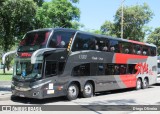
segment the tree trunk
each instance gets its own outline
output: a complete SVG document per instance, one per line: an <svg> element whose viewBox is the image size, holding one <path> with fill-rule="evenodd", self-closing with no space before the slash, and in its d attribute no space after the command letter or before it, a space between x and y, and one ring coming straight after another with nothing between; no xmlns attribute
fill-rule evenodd
<svg viewBox="0 0 160 114"><path fill-rule="evenodd" d="M3 69L3 74L5 74L5 63Z"/></svg>

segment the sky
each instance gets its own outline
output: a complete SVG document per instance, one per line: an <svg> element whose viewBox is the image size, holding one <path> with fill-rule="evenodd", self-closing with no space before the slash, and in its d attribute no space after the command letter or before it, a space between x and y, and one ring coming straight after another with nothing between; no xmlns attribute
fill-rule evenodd
<svg viewBox="0 0 160 114"><path fill-rule="evenodd" d="M79 2L76 6L80 9L81 13L80 18L80 23L84 24L85 27L82 29L87 30L98 30L106 20L113 22L114 20L114 15L115 15L117 10L121 5L121 3L123 0L79 0ZM152 11L153 11L154 15L152 20L148 23L148 26L152 27L153 29L157 27L160 27L160 0L124 0L124 7L125 6L130 6L138 4L138 5L142 5L143 3L147 3ZM47 0L45 1L50 1L48 0Z"/></svg>

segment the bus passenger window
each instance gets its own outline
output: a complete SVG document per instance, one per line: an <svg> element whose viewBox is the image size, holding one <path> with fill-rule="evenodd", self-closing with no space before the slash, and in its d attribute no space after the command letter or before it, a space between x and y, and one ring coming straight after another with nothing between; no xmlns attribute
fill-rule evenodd
<svg viewBox="0 0 160 114"><path fill-rule="evenodd" d="M149 56L149 47L147 46L143 46L142 53L144 55Z"/></svg>
<svg viewBox="0 0 160 114"><path fill-rule="evenodd" d="M86 34L79 33L77 34L72 47L72 51L88 50L97 50L95 49L99 47L97 45L96 47L97 40L96 42L95 36Z"/></svg>
<svg viewBox="0 0 160 114"><path fill-rule="evenodd" d="M114 64L105 64L105 75L114 75Z"/></svg>
<svg viewBox="0 0 160 114"><path fill-rule="evenodd" d="M110 50L111 52L115 52L115 48L113 47L111 47Z"/></svg>
<svg viewBox="0 0 160 114"><path fill-rule="evenodd" d="M126 42L121 42L121 53L129 54L133 51L131 51L132 49L132 45L130 43Z"/></svg>
<svg viewBox="0 0 160 114"><path fill-rule="evenodd" d="M150 47L150 55L152 56L156 56L156 47Z"/></svg>
<svg viewBox="0 0 160 114"><path fill-rule="evenodd" d="M119 75L120 73L119 65L115 65L114 72L115 75Z"/></svg>
<svg viewBox="0 0 160 114"><path fill-rule="evenodd" d="M119 47L119 42L116 40L110 40L110 50L111 52L115 52L119 53L120 52Z"/></svg>
<svg viewBox="0 0 160 114"><path fill-rule="evenodd" d="M120 74L122 75L126 74L126 65L120 65Z"/></svg>
<svg viewBox="0 0 160 114"><path fill-rule="evenodd" d="M73 76L90 76L90 64L88 63L86 64L84 64L74 67L72 73Z"/></svg>
<svg viewBox="0 0 160 114"><path fill-rule="evenodd" d="M49 46L47 47L54 48L64 48L68 47L69 42L71 37L73 37L74 33L75 32L69 32L65 31L67 32L63 31L55 31L51 37L51 38L49 42Z"/></svg>
<svg viewBox="0 0 160 114"><path fill-rule="evenodd" d="M98 64L97 65L97 75L99 76L100 75L104 75L105 74L104 69L104 64L100 63Z"/></svg>
<svg viewBox="0 0 160 114"><path fill-rule="evenodd" d="M134 46L135 54L140 55L142 54L141 50L141 46L140 45L136 45Z"/></svg>
<svg viewBox="0 0 160 114"><path fill-rule="evenodd" d="M128 64L128 66L127 73L130 74L134 74L138 71L135 69L135 65L137 64Z"/></svg>
<svg viewBox="0 0 160 114"><path fill-rule="evenodd" d="M46 61L46 66L45 73L46 77L49 77L57 75L57 63L54 61Z"/></svg>

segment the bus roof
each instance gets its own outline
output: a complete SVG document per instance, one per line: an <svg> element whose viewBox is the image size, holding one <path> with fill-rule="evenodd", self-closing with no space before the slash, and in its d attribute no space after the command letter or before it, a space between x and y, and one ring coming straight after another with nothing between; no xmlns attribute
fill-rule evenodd
<svg viewBox="0 0 160 114"><path fill-rule="evenodd" d="M70 31L75 32L82 33L90 35L93 35L99 38L102 37L106 38L120 41L129 42L136 44L145 45L149 46L156 47L156 45L142 42L131 40L119 38L109 36L97 34L86 32L78 30L67 28L44 28L42 29L38 29L27 32L27 33L39 31L50 31L48 30L54 31L52 30L56 31L60 30L65 31Z"/></svg>

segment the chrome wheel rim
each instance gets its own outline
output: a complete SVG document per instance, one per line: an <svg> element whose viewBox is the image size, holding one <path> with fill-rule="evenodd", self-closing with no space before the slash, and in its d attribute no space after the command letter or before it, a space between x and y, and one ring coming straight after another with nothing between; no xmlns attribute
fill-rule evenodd
<svg viewBox="0 0 160 114"><path fill-rule="evenodd" d="M147 85L147 80L145 78L144 83L144 87L148 86Z"/></svg>
<svg viewBox="0 0 160 114"><path fill-rule="evenodd" d="M68 92L71 97L75 97L77 94L77 90L75 86L70 86L68 90Z"/></svg>
<svg viewBox="0 0 160 114"><path fill-rule="evenodd" d="M92 89L90 85L86 85L84 89L85 93L87 94L91 94L92 93Z"/></svg>
<svg viewBox="0 0 160 114"><path fill-rule="evenodd" d="M140 89L141 87L141 81L139 79L137 82L137 89Z"/></svg>

